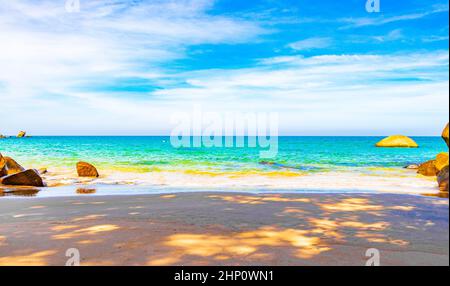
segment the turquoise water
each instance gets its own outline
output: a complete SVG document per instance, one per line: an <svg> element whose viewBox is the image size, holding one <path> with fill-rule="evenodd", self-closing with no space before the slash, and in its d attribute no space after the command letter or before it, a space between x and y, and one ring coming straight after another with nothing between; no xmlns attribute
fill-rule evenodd
<svg viewBox="0 0 450 286"><path fill-rule="evenodd" d="M260 159L258 148L184 148L178 149L171 147L170 137L32 137L22 139L14 138L0 139L0 151L3 155L12 157L24 165L36 168L41 167L72 167L81 160L90 162L101 168L138 172L177 170L189 170L215 172L233 172L268 171L282 167L301 172L321 172L333 170L349 170L371 168L399 168L411 163L418 163L433 158L440 152L448 152L447 146L440 137L417 137L413 138L421 147L416 149L396 148L377 148L373 146L382 137L279 137L278 155L272 159ZM277 164L261 164L262 161L269 161Z"/></svg>

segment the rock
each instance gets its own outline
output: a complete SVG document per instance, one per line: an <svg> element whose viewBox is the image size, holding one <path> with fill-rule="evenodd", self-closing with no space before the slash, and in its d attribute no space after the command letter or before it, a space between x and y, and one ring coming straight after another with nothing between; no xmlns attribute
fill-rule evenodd
<svg viewBox="0 0 450 286"><path fill-rule="evenodd" d="M439 186L440 191L443 192L449 192L449 166L444 167L439 173L437 178Z"/></svg>
<svg viewBox="0 0 450 286"><path fill-rule="evenodd" d="M23 171L19 173L7 176L0 179L0 183L4 185L17 186L27 186L44 187L45 185L43 181L38 172L38 171L32 169L28 169L30 170Z"/></svg>
<svg viewBox="0 0 450 286"><path fill-rule="evenodd" d="M443 138L447 145L448 147L449 145L449 124L447 124L447 125L444 129L442 133L442 138Z"/></svg>
<svg viewBox="0 0 450 286"><path fill-rule="evenodd" d="M18 138L22 138L26 136L26 132L24 131L20 131L17 136Z"/></svg>
<svg viewBox="0 0 450 286"><path fill-rule="evenodd" d="M419 165L415 164L411 164L404 167L406 169L419 169Z"/></svg>
<svg viewBox="0 0 450 286"><path fill-rule="evenodd" d="M77 172L79 177L99 177L99 175L97 169L92 165L86 162L78 162L77 165Z"/></svg>
<svg viewBox="0 0 450 286"><path fill-rule="evenodd" d="M7 175L6 168L6 161L4 157L3 157L1 153L0 154L0 177L6 176Z"/></svg>
<svg viewBox="0 0 450 286"><path fill-rule="evenodd" d="M441 152L443 153L438 154L435 161L435 166L439 173L444 167L445 167L449 165L449 154L445 152Z"/></svg>
<svg viewBox="0 0 450 286"><path fill-rule="evenodd" d="M4 158L6 162L5 168L6 172L6 175L12 175L26 170L25 169L13 159L9 157L4 157Z"/></svg>
<svg viewBox="0 0 450 286"><path fill-rule="evenodd" d="M48 172L47 168L41 168L39 169L38 170L39 174L42 175L47 173Z"/></svg>
<svg viewBox="0 0 450 286"><path fill-rule="evenodd" d="M438 172L439 172L436 167L435 164L436 161L434 160L430 160L420 165L418 171L416 172L424 176L437 176Z"/></svg>
<svg viewBox="0 0 450 286"><path fill-rule="evenodd" d="M417 143L412 139L406 136L400 135L393 135L395 136L390 136L385 138L377 143L375 147L396 147L411 148L415 148L419 147Z"/></svg>

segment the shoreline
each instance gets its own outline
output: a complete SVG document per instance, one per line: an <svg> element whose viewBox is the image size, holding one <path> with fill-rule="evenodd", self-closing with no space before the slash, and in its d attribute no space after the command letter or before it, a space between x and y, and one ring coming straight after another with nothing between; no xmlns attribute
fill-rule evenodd
<svg viewBox="0 0 450 286"><path fill-rule="evenodd" d="M167 195L107 196L91 196L42 198L29 200L9 198L0 202L0 265L65 265L65 251L69 248L80 249L82 265L365 265L365 252L369 247L381 250L381 265L448 265L449 234L448 199L387 194L258 194L218 192L206 193L182 193Z"/></svg>
<svg viewBox="0 0 450 286"><path fill-rule="evenodd" d="M50 169L42 177L49 187L22 187L0 186L0 198L2 193L14 195L14 190L38 190L37 196L65 196L81 194L99 194L108 195L110 190L111 195L118 194L122 195L135 194L141 195L158 193L224 191L232 193L236 192L257 193L320 193L372 193L411 194L415 195L428 194L439 194L434 178L417 175L414 170L402 169L385 169L373 170L369 173L349 171L343 172L336 171L324 172L315 172L292 175L273 173L263 173L242 175L238 176L227 174L212 174L199 172L198 174L179 172L152 172L148 173L114 172L102 171L100 178L80 178L72 171L66 171L60 172L56 169ZM83 188L90 192L82 192Z"/></svg>

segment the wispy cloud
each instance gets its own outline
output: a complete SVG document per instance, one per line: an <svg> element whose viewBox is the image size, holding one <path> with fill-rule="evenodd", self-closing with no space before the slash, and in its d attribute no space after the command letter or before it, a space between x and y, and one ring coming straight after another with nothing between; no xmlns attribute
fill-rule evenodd
<svg viewBox="0 0 450 286"><path fill-rule="evenodd" d="M332 39L328 37L314 37L295 42L288 45L289 48L299 51L304 51L316 49L321 49L329 47L332 43Z"/></svg>
<svg viewBox="0 0 450 286"><path fill-rule="evenodd" d="M372 38L376 40L377 41L382 42L393 41L398 40L404 38L404 37L401 30L399 29L395 29L397 30L394 30L385 35L381 36L373 36Z"/></svg>
<svg viewBox="0 0 450 286"><path fill-rule="evenodd" d="M68 13L65 9L64 1L42 1L20 0L16 1L0 0L0 78L0 82L5 91L0 96L3 102L15 102L19 104L21 98L34 97L51 94L65 95L76 87L115 80L122 77L143 77L151 82L164 79L166 71L165 64L177 59L185 58L187 48L193 45L204 44L234 44L253 40L267 31L257 24L250 21L229 16L212 15L208 13L214 2L209 0L156 1L81 1L81 11L77 13Z"/></svg>
<svg viewBox="0 0 450 286"><path fill-rule="evenodd" d="M374 26L378 26L396 22L414 20L420 19L434 14L441 13L448 13L449 9L448 4L446 5L435 5L431 10L423 12L412 13L408 14L398 15L387 17L382 15L375 17L351 18L346 18L340 19L340 21L347 24L340 29L357 28L357 27Z"/></svg>

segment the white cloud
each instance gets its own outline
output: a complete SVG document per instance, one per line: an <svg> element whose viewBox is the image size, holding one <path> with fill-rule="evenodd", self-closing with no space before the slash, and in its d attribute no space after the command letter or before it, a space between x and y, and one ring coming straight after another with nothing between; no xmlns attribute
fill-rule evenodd
<svg viewBox="0 0 450 286"><path fill-rule="evenodd" d="M141 4L134 6L126 5L127 2L117 1L110 5L100 5L103 1L82 1L81 13L67 14L61 1L18 1L0 0L0 105L7 113L0 122L0 133L14 134L18 129L26 129L32 134L167 134L170 130L170 114L188 109L196 102L208 109L218 111L280 111L281 132L305 135L320 135L351 134L368 135L391 131L406 131L432 135L448 117L448 51L429 53L386 55L328 55L311 57L289 56L262 59L251 67L238 69L218 69L180 72L170 68L171 61L186 57L186 49L196 44L227 44L253 41L267 31L251 21L228 16L209 15L208 10L214 2L203 0L135 2ZM96 82L107 83L123 77L136 77L148 79L162 89L142 94L95 91ZM301 50L325 47L331 44L329 38L313 38L295 43L294 48ZM87 85L94 88L85 92L79 88Z"/></svg>
<svg viewBox="0 0 450 286"><path fill-rule="evenodd" d="M71 94L75 102L82 102L87 108L82 111L82 117L75 122L87 128L84 132L89 132L92 120L96 120L96 126L105 132L112 125L123 134L131 133L146 134L154 132L167 133L170 129L170 115L175 112L188 111L196 104L202 105L205 110L221 112L280 111L281 125L280 131L284 134L317 135L384 135L388 133L396 133L437 135L448 116L448 52L444 52L400 55L334 55L310 57L284 57L282 61L276 58L264 60L254 68L228 70L220 69L174 74L173 78L190 84L185 87L164 89L152 93L152 99L134 101L127 98L114 98L107 94L98 94L75 93ZM62 120L74 120L81 114L69 112L57 116ZM110 120L104 127L100 118L105 116ZM93 135L100 130L95 128Z"/></svg>
<svg viewBox="0 0 450 286"><path fill-rule="evenodd" d="M250 41L267 31L249 21L221 16L212 16L206 12L214 2L209 0L162 1L141 2L125 1L81 1L81 13L66 13L64 1L14 1L0 0L0 77L0 81L7 91L0 96L13 98L39 95L40 94L70 91L71 87L77 86L96 80L105 80L127 76L131 73L144 75L152 74L154 79L165 77L161 64L177 59L184 58L187 47L198 44L229 44Z"/></svg>
<svg viewBox="0 0 450 286"><path fill-rule="evenodd" d="M299 51L304 51L326 48L332 45L332 39L327 37L314 37L295 42L288 45L289 48Z"/></svg>

